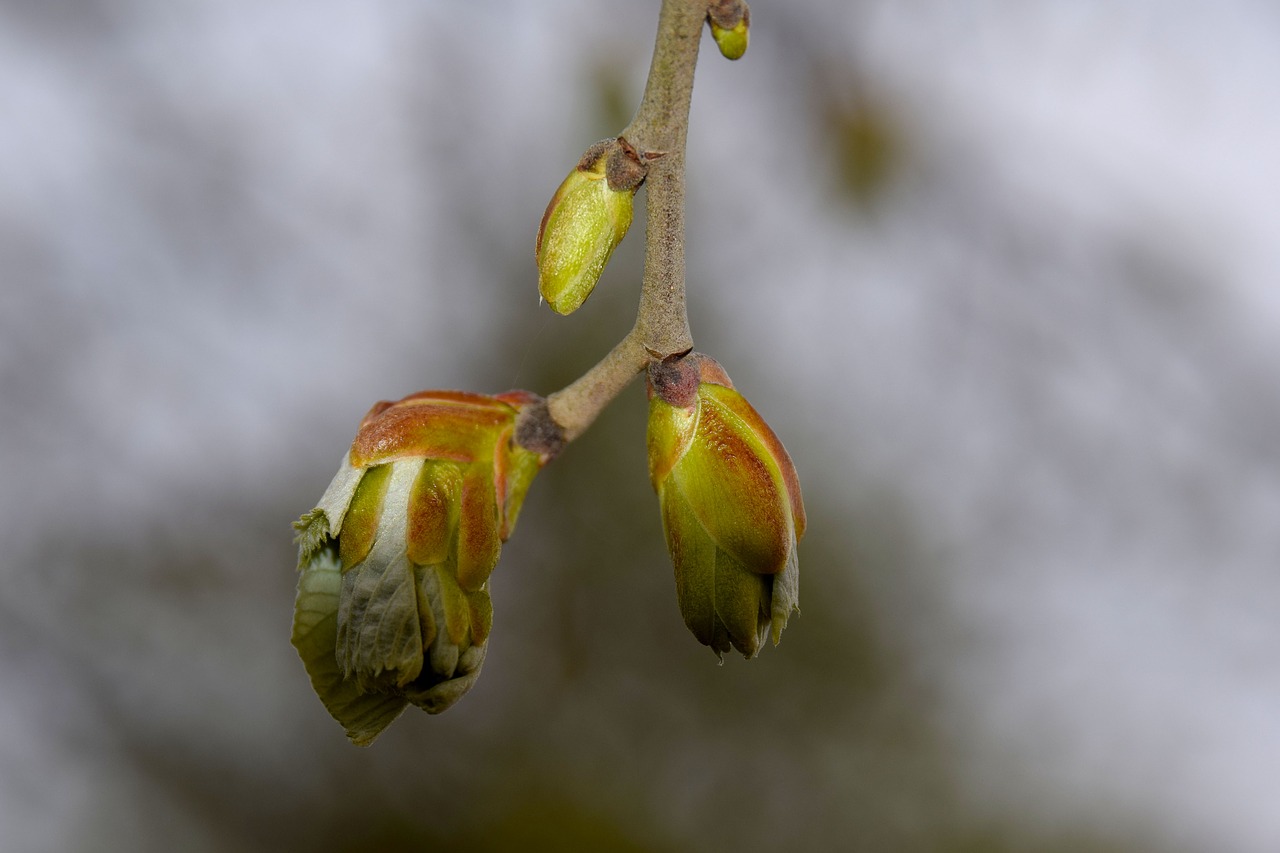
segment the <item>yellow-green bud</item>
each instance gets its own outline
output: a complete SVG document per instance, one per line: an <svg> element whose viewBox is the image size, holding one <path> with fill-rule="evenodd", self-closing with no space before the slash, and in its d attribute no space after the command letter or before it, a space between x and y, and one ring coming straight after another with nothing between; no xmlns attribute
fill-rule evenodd
<svg viewBox="0 0 1280 853"><path fill-rule="evenodd" d="M750 12L746 3L741 0L722 0L709 8L708 21L712 35L723 56L731 60L736 60L742 57L747 50L749 38Z"/></svg>
<svg viewBox="0 0 1280 853"><path fill-rule="evenodd" d="M539 227L535 248L540 294L557 313L567 315L581 306L593 290L609 258L628 230L632 220L634 194L648 171L633 147L620 137L601 141L588 149L575 169L563 181L546 208Z"/></svg>
<svg viewBox="0 0 1280 853"><path fill-rule="evenodd" d="M338 473L316 507L297 522L300 576L292 639L321 701L357 745L369 744L411 703L433 714L447 709L472 687L484 661L493 614L488 581L503 543L513 530L527 490L548 454L530 451L513 440L521 410L543 404L537 396L518 391L495 396L430 390L393 403L380 403L367 414Z"/></svg>
<svg viewBox="0 0 1280 853"><path fill-rule="evenodd" d="M648 456L651 479L659 498L666 538L675 571L678 603L687 626L699 641L721 654L733 647L749 658L756 655L769 636L776 645L792 611L797 609L798 585L797 544L805 530L805 515L795 468L777 436L735 388L719 364L706 355L694 354L651 365L649 372Z"/></svg>

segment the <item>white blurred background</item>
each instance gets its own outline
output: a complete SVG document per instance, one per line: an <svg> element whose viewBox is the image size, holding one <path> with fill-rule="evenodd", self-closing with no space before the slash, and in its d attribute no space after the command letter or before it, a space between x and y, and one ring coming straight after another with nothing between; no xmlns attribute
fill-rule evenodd
<svg viewBox="0 0 1280 853"><path fill-rule="evenodd" d="M693 331L789 445L803 481L811 526L801 550L801 609L778 648L721 666L682 627L643 461L643 392L637 384L540 478L494 578L496 623L485 673L474 691L445 716L406 715L370 750L351 748L315 698L288 640L294 581L290 521L314 504L369 404L429 387L552 392L592 364L629 328L638 291L642 218L585 309L567 320L538 305L531 244L545 201L587 144L619 131L639 102L658 2L391 0L1 0L0 9L0 629L0 848L6 851L215 850L1277 850L1280 844L1280 216L1280 10L1263 0L1110 3L757 0L749 54L728 64L704 38L689 143L688 257Z"/></svg>

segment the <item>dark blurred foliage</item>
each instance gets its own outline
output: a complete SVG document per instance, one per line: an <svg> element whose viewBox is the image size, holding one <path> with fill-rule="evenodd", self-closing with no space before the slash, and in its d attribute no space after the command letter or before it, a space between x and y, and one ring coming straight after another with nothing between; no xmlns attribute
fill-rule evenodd
<svg viewBox="0 0 1280 853"><path fill-rule="evenodd" d="M858 83L864 76L844 70L814 71L815 111L820 118L820 131L827 140L837 179L836 188L844 198L868 210L874 209L881 193L889 187L905 155L903 138L892 109Z"/></svg>

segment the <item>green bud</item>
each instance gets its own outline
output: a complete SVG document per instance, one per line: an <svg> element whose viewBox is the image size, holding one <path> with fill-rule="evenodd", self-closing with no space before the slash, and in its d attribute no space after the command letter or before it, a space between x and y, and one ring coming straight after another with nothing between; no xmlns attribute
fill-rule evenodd
<svg viewBox="0 0 1280 853"><path fill-rule="evenodd" d="M721 654L734 647L747 658L754 657L770 635L776 646L791 614L797 608L798 582L797 543L804 533L805 515L794 464L774 433L732 384L720 365L708 356L693 353L685 357L651 365L649 375L648 457L652 483L658 494L668 546L674 566L678 602L688 627L699 641Z"/></svg>
<svg viewBox="0 0 1280 853"><path fill-rule="evenodd" d="M512 441L520 410L542 401L521 391L494 397L436 390L375 406L365 418L338 472L316 508L297 521L300 577L292 638L320 700L358 746L370 744L410 703L434 714L447 709L474 685L485 656L493 615L488 583L503 541L510 535L532 478L548 458Z"/></svg>
<svg viewBox="0 0 1280 853"><path fill-rule="evenodd" d="M609 258L628 230L632 221L634 196L647 171L634 149L622 137L600 141L589 148L573 172L568 175L554 194L543 215L536 240L535 257L538 266L540 294L557 313L567 315L581 306L593 290Z"/></svg>
<svg viewBox="0 0 1280 853"><path fill-rule="evenodd" d="M750 12L746 3L741 0L722 0L712 5L709 11L708 20L712 35L723 56L730 60L736 60L742 57L747 50L749 38Z"/></svg>

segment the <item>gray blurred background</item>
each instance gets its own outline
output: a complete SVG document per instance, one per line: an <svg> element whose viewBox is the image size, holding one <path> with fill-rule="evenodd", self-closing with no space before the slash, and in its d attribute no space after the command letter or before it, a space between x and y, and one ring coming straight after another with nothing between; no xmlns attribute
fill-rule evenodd
<svg viewBox="0 0 1280 853"><path fill-rule="evenodd" d="M595 362L630 326L638 292L642 217L584 310L565 320L538 305L531 247L544 204L584 147L622 128L640 99L658 2L395 0L1 0L0 5L0 847L2 851L1009 850L1280 850L1280 296L1280 13L1272 2L757 1L749 54L729 64L704 40L689 142L688 264L693 331L789 445L804 485L811 526L801 549L801 616L754 662L716 659L683 628L644 462L644 392L636 384L538 480L494 578L495 628L483 678L461 704L437 719L411 711L367 751L349 746L314 696L288 639L295 575L289 522L315 504L369 404L429 387L553 392Z"/></svg>

